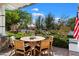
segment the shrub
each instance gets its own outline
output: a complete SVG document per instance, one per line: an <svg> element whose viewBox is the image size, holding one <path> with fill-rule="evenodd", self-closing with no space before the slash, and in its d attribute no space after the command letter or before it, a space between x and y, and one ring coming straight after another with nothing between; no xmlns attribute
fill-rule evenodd
<svg viewBox="0 0 79 59"><path fill-rule="evenodd" d="M47 37L48 35L47 31L43 30L36 30L35 33L37 35L44 36L42 37Z"/></svg>
<svg viewBox="0 0 79 59"><path fill-rule="evenodd" d="M54 38L54 40L53 45L59 47L64 48L68 48L68 41L66 41L56 38Z"/></svg>
<svg viewBox="0 0 79 59"><path fill-rule="evenodd" d="M16 39L20 39L22 37L26 36L24 32L17 32L19 33L15 34Z"/></svg>
<svg viewBox="0 0 79 59"><path fill-rule="evenodd" d="M58 47L67 48L68 48L68 38L66 34L62 34L60 31L56 30L42 31L44 30L37 30L36 32L42 36L44 37L48 37L50 35L54 36L54 41L53 45ZM63 31L63 33L64 33L64 32Z"/></svg>
<svg viewBox="0 0 79 59"><path fill-rule="evenodd" d="M35 34L32 32L30 32L25 35L27 36L31 36Z"/></svg>
<svg viewBox="0 0 79 59"><path fill-rule="evenodd" d="M59 32L60 31L56 31L52 34L54 37L54 44L53 42L54 46L65 48L68 48L68 38L66 34L64 34L64 35Z"/></svg>
<svg viewBox="0 0 79 59"><path fill-rule="evenodd" d="M7 36L9 36L10 37L16 35L12 32L7 32Z"/></svg>
<svg viewBox="0 0 79 59"><path fill-rule="evenodd" d="M15 36L16 39L18 39L22 37L26 36L24 32L20 32L16 33L12 32L7 32L7 34L9 37L14 36Z"/></svg>

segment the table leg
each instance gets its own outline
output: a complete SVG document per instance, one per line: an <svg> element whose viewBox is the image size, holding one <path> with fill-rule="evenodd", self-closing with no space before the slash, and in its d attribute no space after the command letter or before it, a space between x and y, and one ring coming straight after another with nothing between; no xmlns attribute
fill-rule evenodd
<svg viewBox="0 0 79 59"><path fill-rule="evenodd" d="M34 50L34 57L35 55L35 48Z"/></svg>

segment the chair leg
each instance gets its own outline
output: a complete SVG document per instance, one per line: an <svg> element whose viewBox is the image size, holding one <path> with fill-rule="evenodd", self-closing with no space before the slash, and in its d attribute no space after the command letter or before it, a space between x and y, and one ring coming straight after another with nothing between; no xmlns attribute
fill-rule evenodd
<svg viewBox="0 0 79 59"><path fill-rule="evenodd" d="M29 56L31 56L31 54L32 56L31 51L28 51L26 55Z"/></svg>
<svg viewBox="0 0 79 59"><path fill-rule="evenodd" d="M48 57L49 55L49 49L48 51Z"/></svg>
<svg viewBox="0 0 79 59"><path fill-rule="evenodd" d="M25 52L24 55L25 57Z"/></svg>
<svg viewBox="0 0 79 59"><path fill-rule="evenodd" d="M15 50L15 56L17 54Z"/></svg>
<svg viewBox="0 0 79 59"><path fill-rule="evenodd" d="M50 50L49 48L48 51L48 55L49 57Z"/></svg>
<svg viewBox="0 0 79 59"><path fill-rule="evenodd" d="M18 55L15 50L15 55L17 56Z"/></svg>
<svg viewBox="0 0 79 59"><path fill-rule="evenodd" d="M35 55L35 48L34 50L34 57Z"/></svg>
<svg viewBox="0 0 79 59"><path fill-rule="evenodd" d="M51 48L52 54L53 56L53 47Z"/></svg>
<svg viewBox="0 0 79 59"><path fill-rule="evenodd" d="M39 53L38 56L41 56L41 52L39 51L37 52Z"/></svg>
<svg viewBox="0 0 79 59"><path fill-rule="evenodd" d="M32 55L32 49L31 51L31 57Z"/></svg>
<svg viewBox="0 0 79 59"><path fill-rule="evenodd" d="M41 56L41 50L39 53L39 56Z"/></svg>

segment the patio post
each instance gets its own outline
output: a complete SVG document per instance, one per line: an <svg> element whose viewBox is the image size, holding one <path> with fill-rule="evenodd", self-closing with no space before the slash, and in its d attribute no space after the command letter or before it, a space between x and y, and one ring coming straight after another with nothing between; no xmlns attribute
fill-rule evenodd
<svg viewBox="0 0 79 59"><path fill-rule="evenodd" d="M5 4L1 4L0 7L0 35L5 36Z"/></svg>

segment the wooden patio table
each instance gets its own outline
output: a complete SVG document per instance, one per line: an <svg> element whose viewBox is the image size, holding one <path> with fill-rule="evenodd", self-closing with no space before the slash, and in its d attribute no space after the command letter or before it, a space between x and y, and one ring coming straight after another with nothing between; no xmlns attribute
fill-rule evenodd
<svg viewBox="0 0 79 59"><path fill-rule="evenodd" d="M38 44L36 43L45 39L45 38L41 36L30 36L26 37L23 37L19 40L23 40L25 42L29 42L32 50L34 53L33 55L35 55L35 46Z"/></svg>

